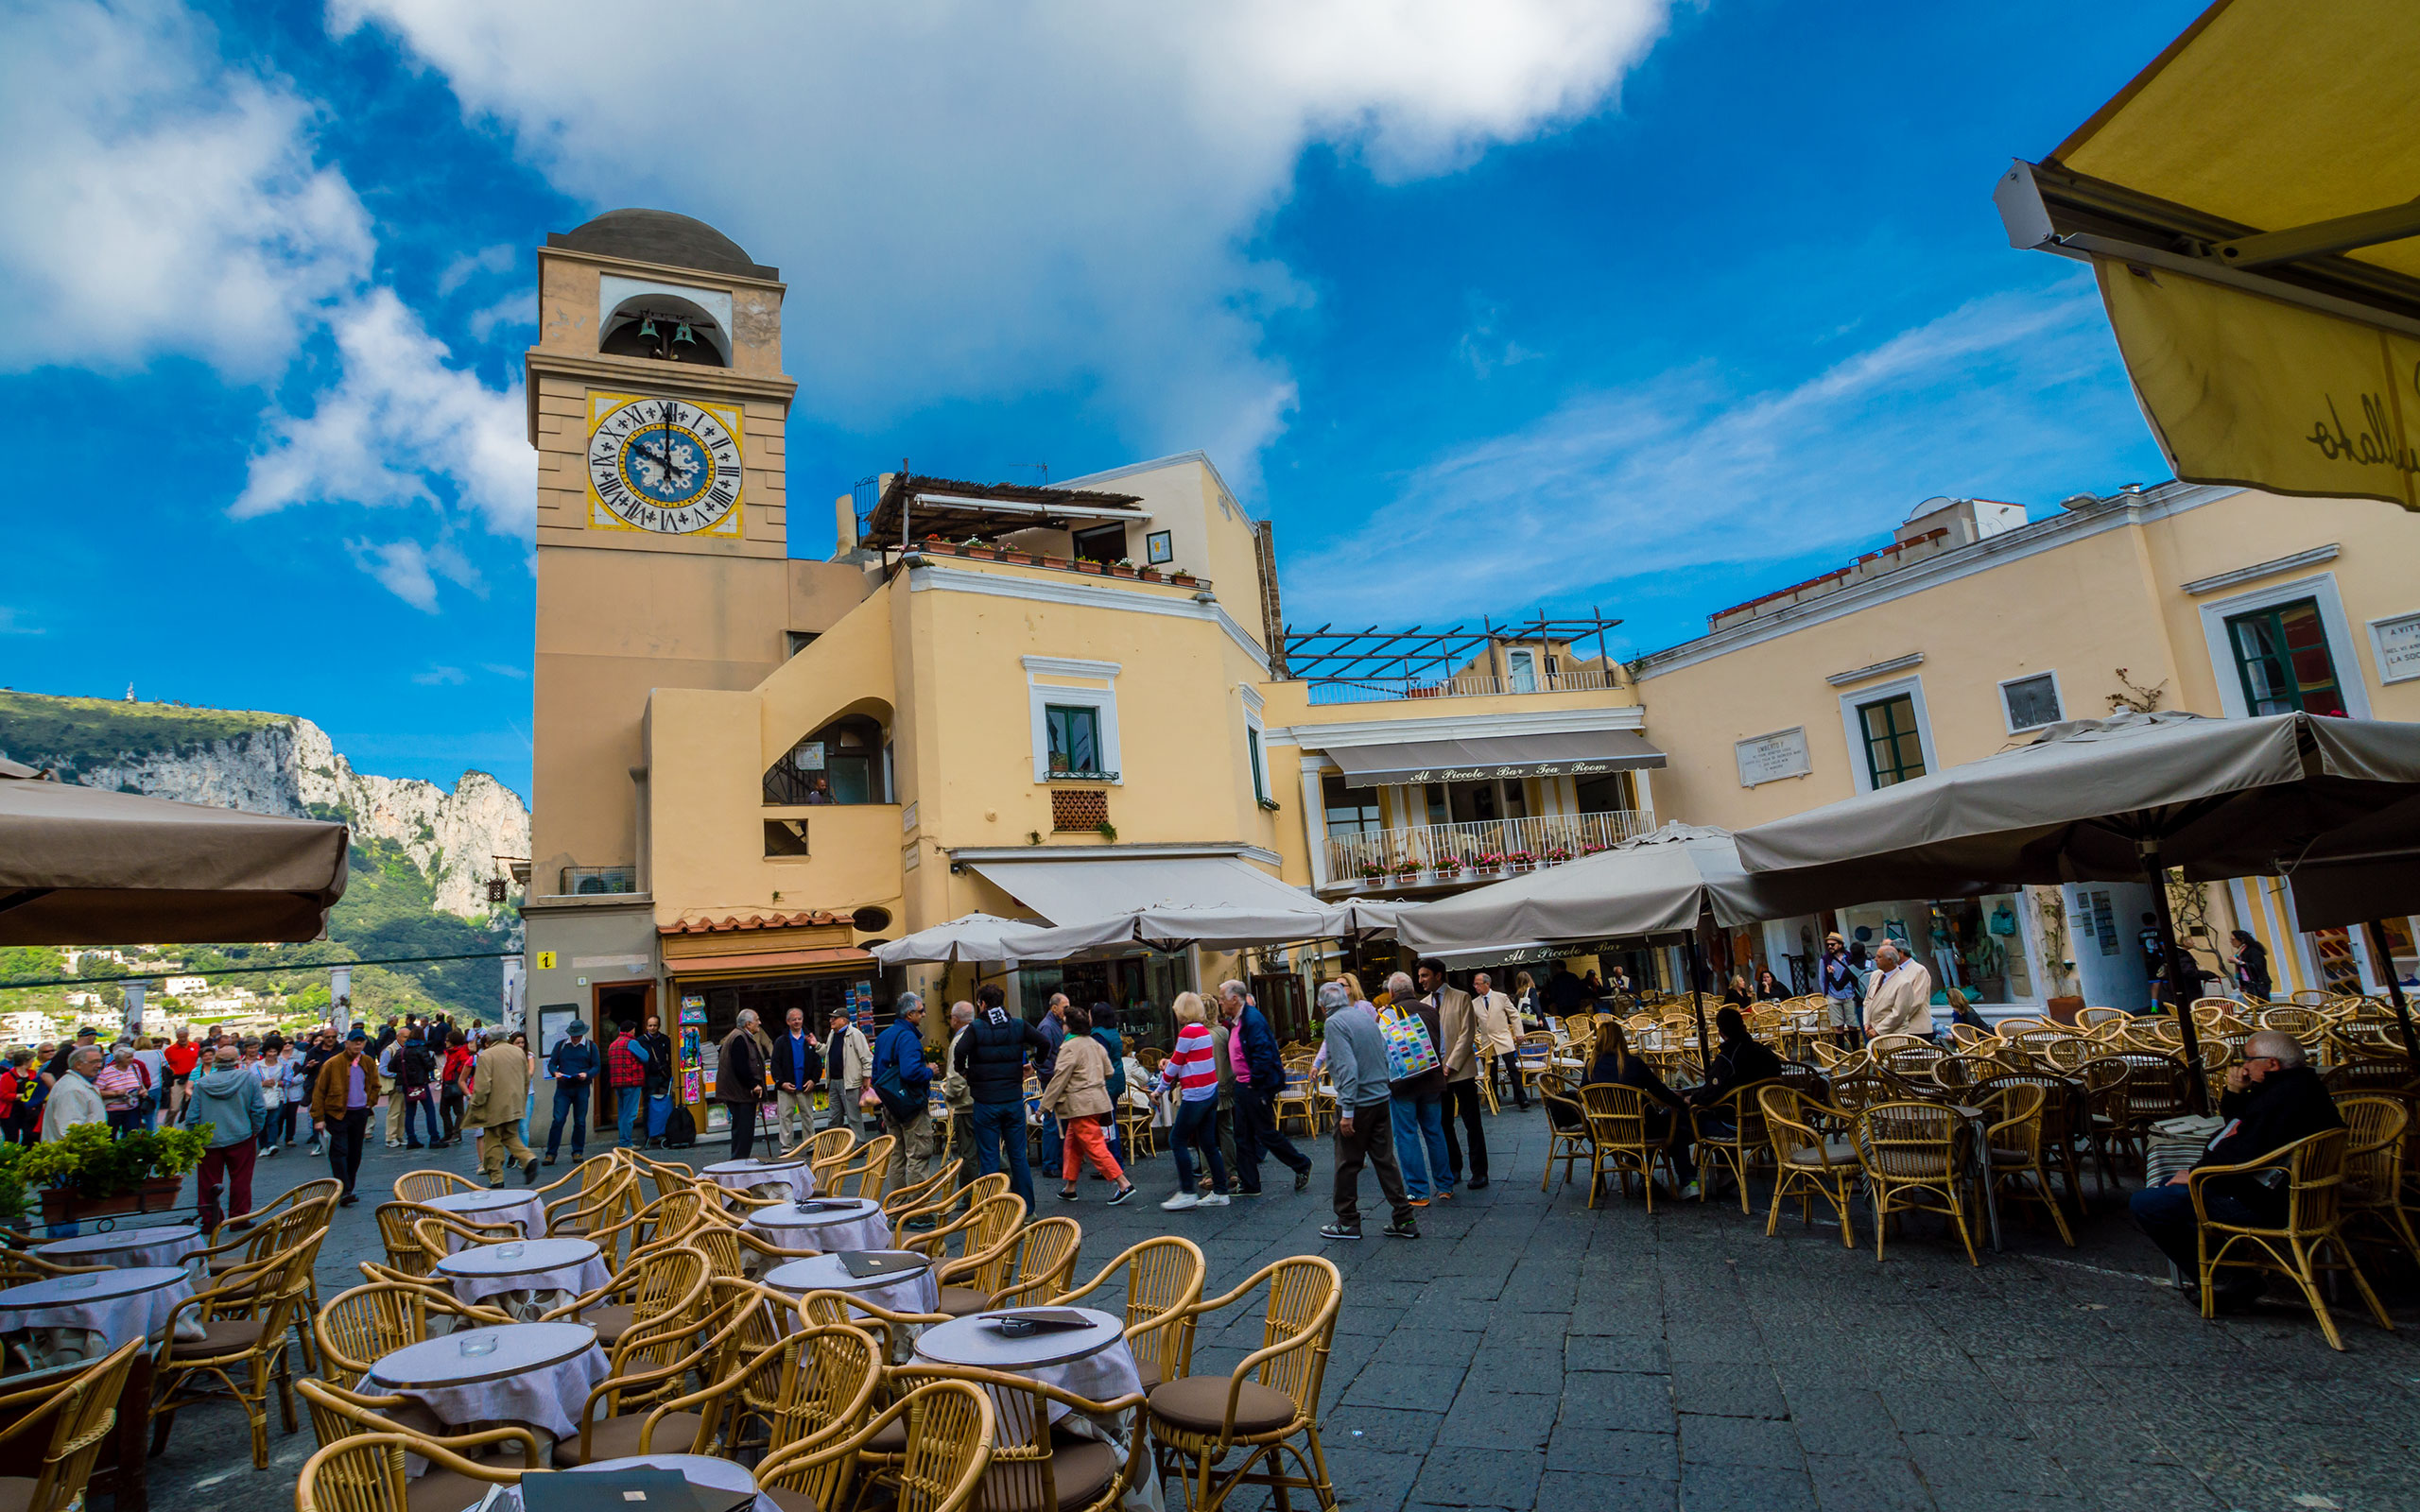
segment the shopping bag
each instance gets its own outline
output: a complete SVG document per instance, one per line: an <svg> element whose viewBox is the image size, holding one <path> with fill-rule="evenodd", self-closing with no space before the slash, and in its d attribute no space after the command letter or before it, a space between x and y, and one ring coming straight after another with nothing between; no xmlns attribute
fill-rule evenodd
<svg viewBox="0 0 2420 1512"><path fill-rule="evenodd" d="M1401 1081L1435 1069L1442 1063L1423 1021L1415 1013L1390 1008L1379 1015L1378 1022L1387 1050L1390 1081Z"/></svg>

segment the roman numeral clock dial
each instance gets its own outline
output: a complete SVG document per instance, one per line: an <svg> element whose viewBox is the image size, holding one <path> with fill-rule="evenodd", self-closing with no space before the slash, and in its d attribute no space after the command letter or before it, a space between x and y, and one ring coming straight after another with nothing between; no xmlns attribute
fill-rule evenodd
<svg viewBox="0 0 2420 1512"><path fill-rule="evenodd" d="M675 398L592 393L586 459L592 527L737 539L741 536L742 422L737 408Z"/></svg>

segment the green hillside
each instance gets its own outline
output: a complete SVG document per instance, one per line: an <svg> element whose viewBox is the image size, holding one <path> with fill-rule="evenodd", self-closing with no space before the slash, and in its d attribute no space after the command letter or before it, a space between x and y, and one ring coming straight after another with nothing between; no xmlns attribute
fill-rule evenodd
<svg viewBox="0 0 2420 1512"><path fill-rule="evenodd" d="M255 730L291 723L293 716L271 713L195 708L173 704L61 696L8 691L0 693L0 750L26 759L37 755L61 764L63 777L87 765L120 757L141 757L187 751L212 743L236 738Z"/></svg>

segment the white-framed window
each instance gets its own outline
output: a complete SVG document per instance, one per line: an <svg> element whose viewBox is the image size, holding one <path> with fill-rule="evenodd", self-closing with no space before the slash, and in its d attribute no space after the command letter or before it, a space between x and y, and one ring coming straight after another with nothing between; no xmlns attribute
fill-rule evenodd
<svg viewBox="0 0 2420 1512"><path fill-rule="evenodd" d="M1273 797L1267 770L1264 724L1262 714L1264 700L1258 693L1248 685L1239 685L1246 729L1246 751L1254 798L1262 806L1273 806Z"/></svg>
<svg viewBox="0 0 2420 1512"><path fill-rule="evenodd" d="M1841 694L1839 701L1855 790L1868 793L1941 769L1931 735L1920 675L1879 683Z"/></svg>
<svg viewBox="0 0 2420 1512"><path fill-rule="evenodd" d="M2315 690L2323 681L2349 717L2371 718L2366 684L2354 637L2332 573L2324 573L2198 605L2222 712L2232 718L2319 702L2301 696L2306 683Z"/></svg>
<svg viewBox="0 0 2420 1512"><path fill-rule="evenodd" d="M1033 782L1076 779L1122 784L1115 691L1119 663L1047 657L1027 657L1022 660L1028 677Z"/></svg>
<svg viewBox="0 0 2420 1512"><path fill-rule="evenodd" d="M2064 701L2055 671L2046 671L1999 681L1998 689L2006 729L2011 735L2056 723L2064 717Z"/></svg>

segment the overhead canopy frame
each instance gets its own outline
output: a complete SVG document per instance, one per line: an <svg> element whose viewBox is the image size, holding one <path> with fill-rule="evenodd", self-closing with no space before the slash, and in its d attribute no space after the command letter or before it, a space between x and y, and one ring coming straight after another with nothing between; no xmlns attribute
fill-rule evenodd
<svg viewBox="0 0 2420 1512"><path fill-rule="evenodd" d="M909 545L913 540L934 535L952 541L973 539L989 541L1014 532L1045 527L1059 528L1106 521L1139 521L1147 519L1139 495L1017 484L981 484L903 472L891 475L870 512L859 517L859 542L876 548Z"/></svg>

